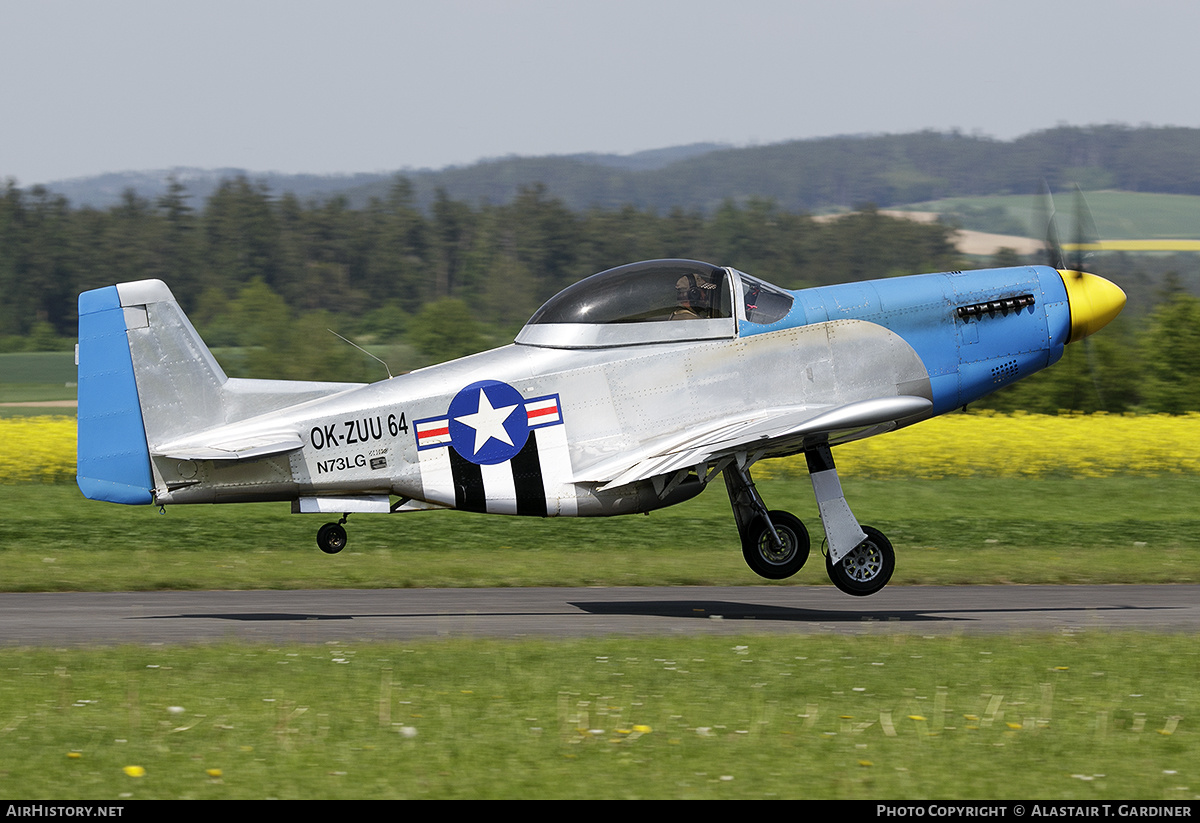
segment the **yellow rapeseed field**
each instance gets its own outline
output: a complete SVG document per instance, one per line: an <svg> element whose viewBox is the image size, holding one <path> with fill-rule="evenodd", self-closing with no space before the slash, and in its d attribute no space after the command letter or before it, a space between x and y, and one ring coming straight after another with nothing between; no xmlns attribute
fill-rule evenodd
<svg viewBox="0 0 1200 823"><path fill-rule="evenodd" d="M843 445L833 452L840 472L848 476L881 479L893 477L936 478L985 477L1094 477L1124 475L1190 474L1200 472L1200 412L1181 415L1038 414L975 412L945 415L889 434ZM758 464L756 478L803 476L808 474L803 456Z"/></svg>
<svg viewBox="0 0 1200 823"><path fill-rule="evenodd" d="M76 449L76 418L68 416L57 415L5 418L0 418L0 484L29 483L53 483L73 481L75 477Z"/></svg>
<svg viewBox="0 0 1200 823"><path fill-rule="evenodd" d="M897 432L837 447L835 454L839 469L845 476L870 478L1043 477L1050 476L1095 477L1115 475L1200 474L1200 412L1183 415L1069 415L999 414L983 412L946 415ZM64 416L0 418L0 484L71 482L75 475L75 418ZM755 479L807 477L803 456L756 464Z"/></svg>

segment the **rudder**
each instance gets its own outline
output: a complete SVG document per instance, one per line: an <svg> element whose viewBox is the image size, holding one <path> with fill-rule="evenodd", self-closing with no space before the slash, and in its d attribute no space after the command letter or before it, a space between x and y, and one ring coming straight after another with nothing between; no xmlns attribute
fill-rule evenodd
<svg viewBox="0 0 1200 823"><path fill-rule="evenodd" d="M91 499L128 504L150 504L153 500L149 453L126 331L126 322L117 287L111 286L80 294L79 301L77 483L84 495Z"/></svg>

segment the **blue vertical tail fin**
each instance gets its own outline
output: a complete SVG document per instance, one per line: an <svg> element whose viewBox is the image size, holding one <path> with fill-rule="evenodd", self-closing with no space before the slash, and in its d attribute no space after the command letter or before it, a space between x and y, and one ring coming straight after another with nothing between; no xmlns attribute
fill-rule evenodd
<svg viewBox="0 0 1200 823"><path fill-rule="evenodd" d="M79 299L77 475L78 488L90 499L129 504L147 504L153 501L151 472L148 447L128 340L125 315L116 286L81 293Z"/></svg>

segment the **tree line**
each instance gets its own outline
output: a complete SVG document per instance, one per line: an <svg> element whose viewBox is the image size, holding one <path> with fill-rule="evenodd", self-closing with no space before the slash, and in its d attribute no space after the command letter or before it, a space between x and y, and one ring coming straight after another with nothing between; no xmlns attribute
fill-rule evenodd
<svg viewBox="0 0 1200 823"><path fill-rule="evenodd" d="M397 367L423 365L507 342L539 305L567 285L598 271L644 258L690 257L736 267L790 289L968 266L953 246L951 226L892 219L869 207L835 221L818 220L761 198L725 201L710 213L676 207L666 212L632 206L573 210L538 184L526 187L508 204L470 203L439 192L428 210L417 207L412 181L398 175L385 194L353 209L345 198L302 201L239 176L225 181L201 204L177 181L153 202L130 192L108 209L75 208L64 198L37 186L25 192L9 180L0 201L0 352L68 347L76 336L78 292L147 277L165 280L231 375L305 379L378 380L381 368L324 330L329 328L367 347L388 347ZM1200 309L1181 283L1132 258L1119 261L1123 272L1102 272L1145 300L1084 347L1069 347L1067 362L992 399L998 408L1180 411L1199 408ZM1022 262L1004 252L995 265Z"/></svg>
<svg viewBox="0 0 1200 823"><path fill-rule="evenodd" d="M203 325L216 325L245 287L256 283L272 292L291 313L327 312L353 324L378 325L386 314L412 317L433 301L460 300L475 319L502 328L517 328L541 303L566 286L597 271L641 259L688 256L738 266L791 288L863 277L953 268L959 260L946 227L889 219L872 211L827 224L759 200L740 205L727 203L711 215L676 209L664 215L631 207L574 212L540 186L526 187L512 203L472 205L441 193L427 212L415 206L410 180L397 177L385 196L353 210L343 198L303 202L289 194L279 196L241 176L224 182L203 204L194 205L179 182L153 203L128 191L120 204L104 210L72 208L65 198L36 187L25 193L10 181L0 199L0 336L11 349L15 338L76 335L76 296L80 291L125 281L156 277L168 283L185 309Z"/></svg>

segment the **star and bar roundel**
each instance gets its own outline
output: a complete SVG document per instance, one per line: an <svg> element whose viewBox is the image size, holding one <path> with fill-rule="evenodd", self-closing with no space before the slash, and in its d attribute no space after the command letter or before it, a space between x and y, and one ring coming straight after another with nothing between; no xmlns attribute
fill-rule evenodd
<svg viewBox="0 0 1200 823"><path fill-rule="evenodd" d="M444 415L414 421L424 500L470 511L546 516L576 514L577 493L571 478L569 451L558 394L525 399L516 388L494 379L469 384L452 398Z"/></svg>
<svg viewBox="0 0 1200 823"><path fill-rule="evenodd" d="M419 451L450 446L464 459L476 465L496 465L510 460L519 454L525 446L532 430L562 424L563 420L558 394L526 399L511 385L495 380L485 380L470 384L457 393L451 401L445 416L416 420L414 426Z"/></svg>

